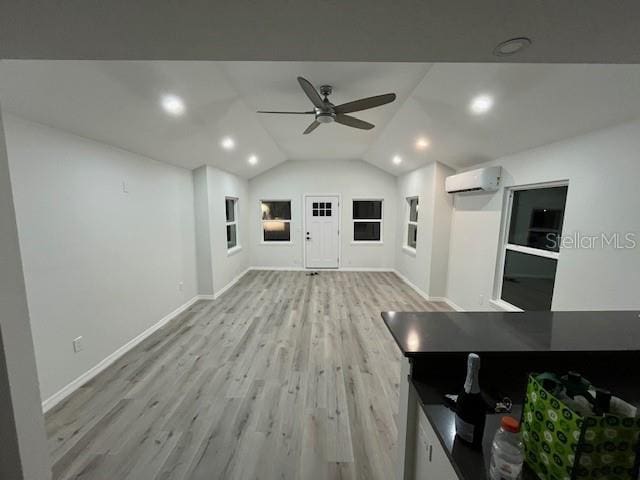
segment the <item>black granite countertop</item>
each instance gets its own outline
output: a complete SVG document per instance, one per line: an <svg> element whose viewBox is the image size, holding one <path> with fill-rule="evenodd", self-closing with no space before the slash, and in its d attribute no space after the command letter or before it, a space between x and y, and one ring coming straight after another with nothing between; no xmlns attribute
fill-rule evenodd
<svg viewBox="0 0 640 480"><path fill-rule="evenodd" d="M475 352L521 352L640 351L640 311L579 311L575 312L382 312L382 318L405 356L409 357L432 353Z"/></svg>
<svg viewBox="0 0 640 480"><path fill-rule="evenodd" d="M459 440L455 434L455 413L447 407L441 404L423 403L422 397L430 395L424 391L430 387L414 382L413 386L421 400L420 405L430 423L458 476L462 480L487 480L493 437L499 427L502 416L507 415L520 419L522 408L520 404L513 405L512 412L508 414L497 414L487 415L483 439L482 450L475 449ZM539 480L537 476L525 465L522 473L521 480Z"/></svg>

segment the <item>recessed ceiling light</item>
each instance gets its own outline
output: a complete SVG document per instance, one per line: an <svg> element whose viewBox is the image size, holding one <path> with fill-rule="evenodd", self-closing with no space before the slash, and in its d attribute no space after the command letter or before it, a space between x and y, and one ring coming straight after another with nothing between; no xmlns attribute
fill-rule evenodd
<svg viewBox="0 0 640 480"><path fill-rule="evenodd" d="M515 54L525 49L530 46L532 42L529 38L523 37L518 37L507 40L499 44L493 51L494 55L499 56L507 56Z"/></svg>
<svg viewBox="0 0 640 480"><path fill-rule="evenodd" d="M249 164L254 165L256 165L258 162L258 157L255 155L250 155L248 159Z"/></svg>
<svg viewBox="0 0 640 480"><path fill-rule="evenodd" d="M392 159L392 161L395 165L399 165L402 161L402 159L399 155L395 155Z"/></svg>
<svg viewBox="0 0 640 480"><path fill-rule="evenodd" d="M175 95L164 95L161 100L161 104L164 110L168 113L172 115L177 116L182 115L185 111L185 105L182 99Z"/></svg>
<svg viewBox="0 0 640 480"><path fill-rule="evenodd" d="M473 98L470 104L470 109L472 113L477 114L483 114L488 112L493 107L494 101L492 96L486 94L482 94L477 96Z"/></svg>
<svg viewBox="0 0 640 480"><path fill-rule="evenodd" d="M421 137L416 140L415 146L417 150L424 150L430 146L430 142L429 138Z"/></svg>
<svg viewBox="0 0 640 480"><path fill-rule="evenodd" d="M232 138L227 136L222 139L220 145L226 150L232 150L235 146L235 142Z"/></svg>

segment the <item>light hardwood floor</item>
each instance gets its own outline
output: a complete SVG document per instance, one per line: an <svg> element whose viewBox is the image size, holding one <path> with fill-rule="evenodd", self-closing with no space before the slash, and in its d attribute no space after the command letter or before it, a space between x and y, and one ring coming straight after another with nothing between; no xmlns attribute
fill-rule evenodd
<svg viewBox="0 0 640 480"><path fill-rule="evenodd" d="M313 277L301 272L251 271L216 301L200 301L93 379L46 416L55 479L195 479L331 479L335 478L392 479L396 430L400 353L380 317L381 310L408 311L449 310L444 304L427 302L392 273L323 272Z"/></svg>

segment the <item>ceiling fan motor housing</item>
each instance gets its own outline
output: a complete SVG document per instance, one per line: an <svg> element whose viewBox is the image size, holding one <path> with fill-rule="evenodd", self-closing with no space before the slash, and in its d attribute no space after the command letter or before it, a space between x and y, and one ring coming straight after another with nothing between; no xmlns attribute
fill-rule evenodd
<svg viewBox="0 0 640 480"><path fill-rule="evenodd" d="M335 119L335 114L332 110L322 111L318 109L316 113L316 120L320 123L330 123L334 121Z"/></svg>

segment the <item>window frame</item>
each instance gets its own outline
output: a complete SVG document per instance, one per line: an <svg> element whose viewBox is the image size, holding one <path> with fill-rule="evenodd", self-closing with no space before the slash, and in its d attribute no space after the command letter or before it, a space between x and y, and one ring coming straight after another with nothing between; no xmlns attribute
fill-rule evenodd
<svg viewBox="0 0 640 480"><path fill-rule="evenodd" d="M384 232L383 228L384 222L384 198L359 198L351 198L352 208L351 214L352 228L352 235L351 244L356 245L378 245L384 243ZM371 201L380 202L381 206L381 214L380 219L354 219L354 202L359 202L361 201ZM355 240L355 223L380 223L380 240Z"/></svg>
<svg viewBox="0 0 640 480"><path fill-rule="evenodd" d="M491 303L501 309L508 311L524 311L523 309L502 299L502 294L506 256L508 250L555 260L556 262L556 277L554 277L554 291L552 297L552 304L556 294L555 287L555 283L557 275L557 268L562 248L557 252L514 244L509 243L509 235L513 205L514 193L518 191L564 187L569 187L569 180L560 180L541 183L505 187L505 208L503 209L504 215L501 228L501 234L499 246L499 252L496 272L493 298ZM566 199L565 201L565 209L563 213L563 219L566 218ZM559 235L562 236L562 230Z"/></svg>
<svg viewBox="0 0 640 480"><path fill-rule="evenodd" d="M418 229L419 211L419 195L413 195L405 197L405 223L406 229L404 229L403 238L404 238L403 245L403 250L410 254L415 256L417 249L417 234L416 235L416 247L409 245L409 226L414 225L417 233ZM416 221L411 221L411 200L417 199L417 214L418 216Z"/></svg>
<svg viewBox="0 0 640 480"><path fill-rule="evenodd" d="M235 230L236 236L235 235L236 243L233 247L229 247L227 241L227 253L230 254L234 253L242 249L240 242L239 222L238 218L239 214L239 198L231 196L225 196L225 238L226 236L227 227L231 226L235 226ZM228 221L226 214L226 204L229 200L233 201L233 205L234 221Z"/></svg>
<svg viewBox="0 0 640 480"><path fill-rule="evenodd" d="M263 245L282 245L289 246L294 244L292 227L293 223L292 221L293 213L293 201L289 198L265 198L258 201L260 217L260 243ZM262 204L266 202L289 202L289 209L291 218L289 219L276 220L289 223L289 240L287 241L265 240L264 235L264 222L275 220L265 220L262 217Z"/></svg>

